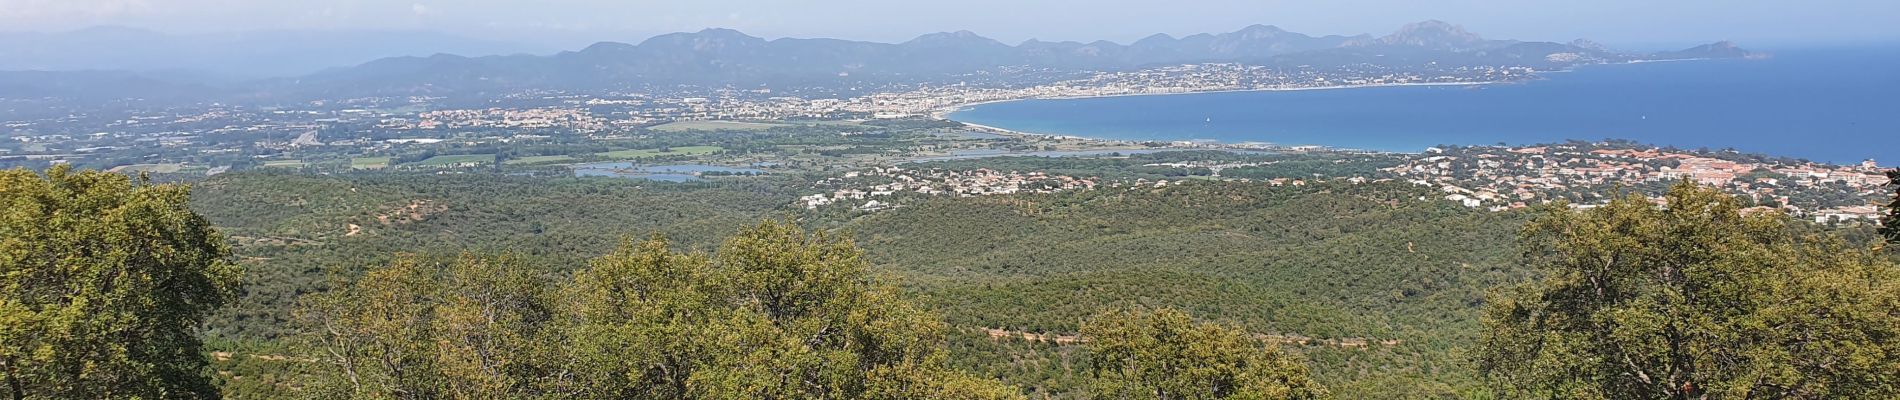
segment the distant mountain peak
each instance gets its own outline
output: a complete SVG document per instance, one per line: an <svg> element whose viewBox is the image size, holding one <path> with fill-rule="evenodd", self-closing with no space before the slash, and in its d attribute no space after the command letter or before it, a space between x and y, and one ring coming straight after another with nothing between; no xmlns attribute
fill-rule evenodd
<svg viewBox="0 0 1900 400"><path fill-rule="evenodd" d="M656 41L674 40L682 38L701 39L732 40L744 40L748 41L753 40L764 41L764 39L748 35L742 32L736 30L725 28L708 28L695 32L679 32L655 36L642 42L643 44Z"/></svg>
<svg viewBox="0 0 1900 400"><path fill-rule="evenodd" d="M1408 24L1402 27L1395 33L1387 37L1400 36L1431 36L1466 41L1480 41L1484 38L1465 30L1462 26L1435 19Z"/></svg>
<svg viewBox="0 0 1900 400"><path fill-rule="evenodd" d="M607 41L601 41L588 46L579 51L581 53L595 53L617 51L624 51L633 49L635 46L627 43Z"/></svg>
<svg viewBox="0 0 1900 400"><path fill-rule="evenodd" d="M1250 40L1273 39L1284 37L1305 38L1306 35L1290 32L1273 25L1264 25L1256 24L1244 28L1233 33L1241 39Z"/></svg>
<svg viewBox="0 0 1900 400"><path fill-rule="evenodd" d="M968 30L959 30L952 32L940 32L921 35L911 41L928 40L958 40L981 39L988 39Z"/></svg>
<svg viewBox="0 0 1900 400"><path fill-rule="evenodd" d="M1596 51L1609 51L1608 47L1597 42L1586 39L1579 38L1572 41L1568 44L1571 46L1584 49Z"/></svg>
<svg viewBox="0 0 1900 400"><path fill-rule="evenodd" d="M1401 27L1401 31L1424 30L1446 30L1463 31L1462 27L1458 25L1444 21L1435 19L1428 19L1422 21L1411 23Z"/></svg>
<svg viewBox="0 0 1900 400"><path fill-rule="evenodd" d="M905 45L971 45L994 46L1008 46L1008 45L967 30L961 30L952 32L941 32L922 35L903 44Z"/></svg>
<svg viewBox="0 0 1900 400"><path fill-rule="evenodd" d="M1165 33L1157 33L1138 40L1132 44L1136 46L1155 46L1168 44L1178 41L1175 37Z"/></svg>
<svg viewBox="0 0 1900 400"><path fill-rule="evenodd" d="M1469 48L1486 43L1485 39L1478 35L1467 31L1461 26L1434 19L1408 24L1394 33L1377 39L1377 44L1460 50Z"/></svg>
<svg viewBox="0 0 1900 400"><path fill-rule="evenodd" d="M652 52L680 51L687 52L719 51L726 49L752 48L766 45L768 43L765 39L748 35L736 30L721 28L711 28L691 33L682 32L656 36L643 41L637 46L641 51Z"/></svg>
<svg viewBox="0 0 1900 400"><path fill-rule="evenodd" d="M696 33L697 36L705 38L713 38L727 40L758 41L762 43L765 39L749 35L737 30L726 28L707 28Z"/></svg>
<svg viewBox="0 0 1900 400"><path fill-rule="evenodd" d="M1283 33L1287 31L1274 25L1254 24L1241 29L1239 32L1244 33L1253 33L1257 32L1268 33Z"/></svg>
<svg viewBox="0 0 1900 400"><path fill-rule="evenodd" d="M746 34L740 31L728 28L705 28L693 34L704 37L729 38L754 39L759 39Z"/></svg>

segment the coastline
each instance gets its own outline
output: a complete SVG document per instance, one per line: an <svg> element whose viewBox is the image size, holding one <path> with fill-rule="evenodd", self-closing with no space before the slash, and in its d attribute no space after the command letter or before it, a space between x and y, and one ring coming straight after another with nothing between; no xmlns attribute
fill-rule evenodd
<svg viewBox="0 0 1900 400"><path fill-rule="evenodd" d="M1064 100L1148 96L1184 95L1222 93L1333 90L1398 87L1433 86L1475 86L1516 83L1524 81L1477 81L1475 82L1431 82L1320 86L1205 90L1195 91L1155 93L1129 93L1039 97L1026 97L1022 98L990 100L958 104L941 107L930 112L929 118L954 121L947 116L970 107L998 103L1031 100Z"/></svg>
<svg viewBox="0 0 1900 400"><path fill-rule="evenodd" d="M1346 85L1236 89L1227 89L1158 93L1131 93L1088 95L1039 97L991 100L957 104L941 107L930 112L928 118L956 122L971 126L1008 134L1082 138L1086 139L1105 140L1078 136L1040 133L1019 131L955 120L950 115L972 107L997 103L1031 100L1060 100L1146 96L1181 95L1218 93L1333 90L1371 88L1426 86L1477 86L1518 83L1543 79L1545 73L1564 73L1573 72L1581 68L1593 66L1610 66L1673 62L1685 62L1719 60L1718 58L1682 58L1678 59L1639 59L1616 63L1599 63L1574 65L1560 69L1544 71L1538 71L1528 79L1503 81L1448 82L1391 83L1383 84Z"/></svg>
<svg viewBox="0 0 1900 400"><path fill-rule="evenodd" d="M1031 100L1065 100L1145 96L1185 95L1223 93L1297 91L1405 87L1438 86L1478 86L1499 84L1516 83L1522 81L1479 81L1475 82L1432 82L1321 86L1305 87L1230 89L1157 93L1130 93L1091 95L1037 97L991 100L958 104L942 107L931 112L928 117L932 119L955 122L995 133L1029 136L1040 136L1058 138L1070 138L1116 142L1131 142L1124 140L1106 139L1072 135L1022 131L1003 128L952 119L950 115L968 108L989 104ZM1355 149L1334 149L1343 150L1364 151ZM1241 143L1215 143L1227 145ZM1334 148L1324 146L1317 146L1330 149ZM1265 143L1274 146L1279 144Z"/></svg>
<svg viewBox="0 0 1900 400"><path fill-rule="evenodd" d="M1046 94L968 102L939 106L928 112L927 117L938 120L953 121L989 133L1098 141L1106 143L1171 142L1191 142L1197 147L1316 149L1339 151L1361 151L1383 153L1415 153L1423 149L1408 147L1401 149L1390 148L1375 150L1330 146L1321 144L1308 146L1297 143L1260 142L1251 140L1232 142L1217 140L1176 140L1154 139L1147 135L1133 135L1128 137L1150 137L1142 140L1119 138L1092 137L1087 133L1063 133L1013 129L962 120L954 117L956 113L995 103L1029 100L1057 100L1189 94L1356 89L1362 88L1418 86L1456 86L1477 87L1507 83L1527 83L1555 79L1559 75L1545 75L1556 72L1577 72L1586 68L1659 64L1670 64L1703 61L1728 60L1727 58L1666 58L1662 59L1642 59L1619 62L1575 65L1559 69L1544 70L1520 77L1468 82L1431 82L1312 86L1308 87L1276 87L1155 92L1086 94L1062 95L1064 91L1082 92L1081 88L1055 87ZM1610 137L1638 140L1643 138L1612 134ZM1583 137L1602 134L1594 132L1575 136ZM1830 159L1826 162L1844 163L1849 161ZM1745 60L1758 60L1766 57L1752 57ZM1245 139L1243 136L1229 139ZM1660 139L1647 139L1652 142Z"/></svg>
<svg viewBox="0 0 1900 400"><path fill-rule="evenodd" d="M1524 82L1520 81L1478 81L1474 82L1430 82L1300 87L1235 89L1156 93L1131 93L1092 95L1038 97L991 100L945 106L931 112L928 117L932 119L955 122L991 133L1022 136L1036 136L1060 139L1073 139L1117 143L1135 143L1140 141L1100 138L1062 134L1022 131L952 119L950 115L968 108L982 105L1029 100L1065 100L1145 96L1185 95L1222 93L1265 92L1359 89L1370 88L1450 86L1480 86ZM1300 148L1307 147L1332 151L1341 151L1383 153L1401 153L1410 154L1410 152L1344 148L1322 145L1293 145L1265 142L1228 143L1212 140L1195 140L1224 147L1241 148Z"/></svg>
<svg viewBox="0 0 1900 400"><path fill-rule="evenodd" d="M1023 136L1037 136L1058 139L1065 139L1124 144L1148 142L1195 142L1221 149L1236 150L1288 150L1307 149L1340 152L1372 153L1383 154L1415 154L1419 152L1407 151L1362 149L1320 145L1291 145L1268 142L1239 142L1233 143L1214 140L1195 140L1147 141L1100 138L1081 136L1020 131L979 124L945 119L941 120L957 122L987 133ZM1013 101L1015 100L992 101L992 102Z"/></svg>

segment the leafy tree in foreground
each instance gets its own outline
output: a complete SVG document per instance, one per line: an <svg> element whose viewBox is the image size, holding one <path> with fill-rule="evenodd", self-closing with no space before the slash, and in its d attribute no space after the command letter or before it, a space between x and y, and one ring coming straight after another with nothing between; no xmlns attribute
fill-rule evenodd
<svg viewBox="0 0 1900 400"><path fill-rule="evenodd" d="M1900 168L1886 172L1890 180L1888 185L1893 187L1895 191L1894 198L1888 206L1888 214L1882 218L1880 232L1889 244L1900 245Z"/></svg>
<svg viewBox="0 0 1900 400"><path fill-rule="evenodd" d="M210 398L218 394L203 371L206 364L198 335L204 317L233 297L239 274L224 239L210 224L187 208L188 188L174 185L153 185L121 175L94 171L77 172L61 165L46 171L44 177L25 170L0 171L0 271L0 382L9 398Z"/></svg>
<svg viewBox="0 0 1900 400"><path fill-rule="evenodd" d="M944 327L937 317L905 303L893 289L872 283L860 250L850 242L822 233L809 235L792 225L769 222L747 229L725 243L713 257L673 253L662 238L626 246L594 262L592 268L579 274L567 292L577 322L572 353L586 398L925 398L980 399L1019 397L1013 388L948 369L945 362Z"/></svg>
<svg viewBox="0 0 1900 400"><path fill-rule="evenodd" d="M872 284L860 251L849 242L822 233L810 235L790 225L767 223L742 231L712 256L672 252L663 238L628 244L599 259L559 290L559 307L519 265L469 258L446 270L408 259L370 273L353 285L311 299L304 313L324 355L326 374L320 394L354 398L589 398L612 399L741 398L995 399L1020 397L1016 389L947 368L942 324L937 318L902 301L893 289Z"/></svg>
<svg viewBox="0 0 1900 400"><path fill-rule="evenodd" d="M1501 294L1491 303L1485 323L1489 332L1482 345L1480 366L1501 392L1539 397L1591 399L1790 398L1895 398L1900 390L1900 300L1900 268L1884 258L1831 237L1795 236L1780 215L1742 216L1735 198L1685 182L1667 192L1665 208L1635 195L1588 211L1554 210L1527 225L1521 242L1528 263L1545 273L1541 280Z"/></svg>
<svg viewBox="0 0 1900 400"><path fill-rule="evenodd" d="M409 255L369 273L354 283L308 299L299 317L311 331L321 366L327 373L312 391L313 397L356 398L519 398L553 394L560 380L558 354L550 348L559 343L545 281L537 278L516 259L465 256L450 265L430 263Z"/></svg>
<svg viewBox="0 0 1900 400"><path fill-rule="evenodd" d="M1312 399L1322 397L1325 392L1310 379L1306 366L1240 329L1209 323L1196 323L1185 313L1168 309L1149 312L1120 310L1106 312L1095 317L1085 325L1082 334L1090 340L1088 345L1096 378L1095 397L1109 399Z"/></svg>

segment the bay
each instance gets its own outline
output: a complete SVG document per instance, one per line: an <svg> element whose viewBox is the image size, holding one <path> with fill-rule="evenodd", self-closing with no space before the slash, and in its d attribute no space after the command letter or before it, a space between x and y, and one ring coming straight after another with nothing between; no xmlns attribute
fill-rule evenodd
<svg viewBox="0 0 1900 400"><path fill-rule="evenodd" d="M1413 86L1211 93L1013 101L972 106L949 115L954 120L1024 132L1125 140L1208 140L1231 143L1250 142L1409 152L1440 145L1532 144L1579 140L1619 139L1686 148L1729 149L1837 163L1855 163L1867 158L1900 163L1900 46L1777 50L1768 59L1679 61L1587 66L1527 82L1464 86Z"/></svg>

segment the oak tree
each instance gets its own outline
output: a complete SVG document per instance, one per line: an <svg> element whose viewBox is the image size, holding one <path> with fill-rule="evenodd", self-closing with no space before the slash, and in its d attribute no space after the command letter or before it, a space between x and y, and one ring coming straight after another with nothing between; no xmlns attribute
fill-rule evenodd
<svg viewBox="0 0 1900 400"><path fill-rule="evenodd" d="M1096 398L1113 399L1311 399L1323 397L1325 392L1309 378L1309 371L1300 361L1241 329L1210 323L1196 323L1185 313L1169 309L1151 311L1111 310L1094 317L1083 327L1096 381L1094 389Z"/></svg>
<svg viewBox="0 0 1900 400"><path fill-rule="evenodd" d="M219 394L204 372L207 362L201 351L200 326L207 315L233 298L240 274L224 238L207 221L187 208L187 186L149 183L148 179L58 166L39 174L21 169L0 171L0 380L10 398L209 398Z"/></svg>
<svg viewBox="0 0 1900 400"><path fill-rule="evenodd" d="M1573 212L1560 204L1526 225L1521 242L1524 260L1544 275L1537 281L1499 294L1490 304L1484 323L1489 330L1478 359L1498 391L1521 397L1597 399L1786 398L1894 398L1900 390L1900 313L1900 269L1885 257L1833 237L1794 233L1789 217L1776 214L1743 215L1736 198L1686 182L1671 188L1660 205L1637 195L1591 209Z"/></svg>
<svg viewBox="0 0 1900 400"><path fill-rule="evenodd" d="M388 266L367 272L362 278L324 293L306 297L298 318L309 332L308 341L322 375L309 392L315 397L356 398L524 398L554 394L562 380L561 359L554 346L560 343L547 283L517 258L464 256L451 263L431 262L416 256L402 256Z"/></svg>
<svg viewBox="0 0 1900 400"><path fill-rule="evenodd" d="M936 316L910 305L892 288L874 283L862 254L851 242L822 232L809 234L790 224L769 222L740 231L713 255L675 252L663 238L627 242L616 251L597 259L559 288L531 275L519 263L471 256L447 268L407 257L330 292L310 297L302 314L325 369L316 393L337 398L541 398L674 399L678 398L983 399L1020 398L1019 391L995 381L971 376L948 367L944 327Z"/></svg>
<svg viewBox="0 0 1900 400"><path fill-rule="evenodd" d="M947 367L944 326L937 317L904 301L893 288L875 284L860 250L849 241L823 232L809 234L788 223L768 222L743 230L710 256L672 252L663 237L628 244L579 273L567 293L575 319L573 356L582 393L591 398L916 398L989 399L1021 397L1016 390L994 381L970 376Z"/></svg>

